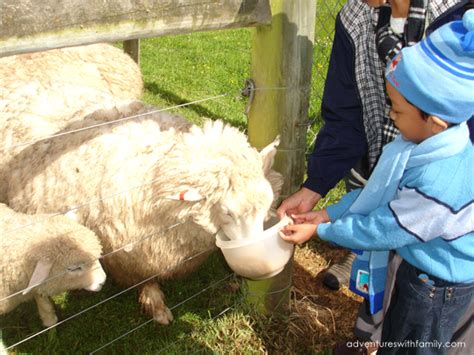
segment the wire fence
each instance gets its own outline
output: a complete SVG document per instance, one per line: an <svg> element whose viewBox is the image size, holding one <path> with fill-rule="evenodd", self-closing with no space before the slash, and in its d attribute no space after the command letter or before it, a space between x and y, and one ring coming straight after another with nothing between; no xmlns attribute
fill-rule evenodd
<svg viewBox="0 0 474 355"><path fill-rule="evenodd" d="M335 28L335 21L337 14L347 0L317 0L315 35L313 57L312 80L311 95L314 97L310 104L309 118L314 122L309 129L308 133L307 142L308 147L307 151L312 151L312 147L316 136L322 124L320 110L327 73Z"/></svg>
<svg viewBox="0 0 474 355"><path fill-rule="evenodd" d="M314 122L310 128L308 134L308 140L310 146L313 143L321 124L320 110L325 80L327 75L327 71L334 32L334 24L337 13L345 2L344 0L331 0L325 1L321 0L317 2L317 12L315 44L313 66L312 95L317 99L312 101L310 109L310 117ZM51 327L45 329L22 339L22 340L10 345L7 349L11 349L27 341L92 309L138 286L144 282L149 281L146 279L141 282L115 294L114 295L99 302L92 306L74 314ZM95 349L93 353L103 349L153 321L149 320L133 328L100 347ZM55 136L41 137L33 141L21 142L14 146L10 146L0 147L0 153L6 150L15 148L26 145L33 144L41 140L54 138L60 135L53 135ZM175 308L222 282L228 279L232 275L228 275L224 278L211 284L173 307ZM196 101L195 103L207 100L215 100L227 96L233 96L234 94L227 93ZM154 236L154 234L138 240L137 243ZM287 88L259 88L268 90L275 89L289 89ZM110 253L112 254L126 247L125 246ZM2 301L15 295L6 296ZM138 117L128 117L124 119L132 119ZM76 132L67 132L61 135L74 133ZM169 229L176 227L173 224ZM89 127L86 129L97 128L95 127ZM227 312L230 308L221 313ZM191 259L199 255L194 255ZM23 228L28 226L19 226Z"/></svg>
<svg viewBox="0 0 474 355"><path fill-rule="evenodd" d="M134 119L138 120L153 114L160 112L172 110L178 107L187 106L206 101L218 100L228 96L235 95L235 93L226 93L197 100L176 106L172 106L147 112L142 114L129 116L76 130L72 130L58 134L41 137L25 142L17 142L12 145L3 146L0 150L4 151L38 143L44 141L78 133L90 129L95 129L107 126L112 126L116 123ZM149 277L92 305L73 314L51 326L26 336L22 336L22 339L6 347L5 350L10 350L35 338L87 312L110 301L115 298L141 285L158 277L162 272L160 272ZM88 208L97 203L121 195L129 193L134 189L148 188L155 183L155 179L151 181L146 181L139 185L126 188L119 191L111 191L103 197L86 201L65 211L57 212L49 214L49 218L76 211L83 208ZM67 270L51 276L40 282L6 296L0 299L0 303L18 296L24 292L49 282L67 273ZM126 249L150 239L158 236L162 233L152 233L133 242L122 246L103 255L98 259L91 261L89 265L97 260L109 257L118 252ZM152 322L153 318L129 330L93 351L94 353L107 347L137 330ZM172 307L171 310L176 308L226 280L234 273L226 275L226 277L203 288L191 296ZM13 233L32 226L39 223L44 223L45 220L41 220L21 225L15 225L12 229L0 231L3 236ZM181 261L178 266L183 264L203 254L211 252L214 248L211 248L200 252ZM292 88L278 87L270 87L266 88L259 88L259 90L283 90ZM163 229L164 234L168 231L185 222L179 222ZM64 233L64 235L75 231L69 231Z"/></svg>

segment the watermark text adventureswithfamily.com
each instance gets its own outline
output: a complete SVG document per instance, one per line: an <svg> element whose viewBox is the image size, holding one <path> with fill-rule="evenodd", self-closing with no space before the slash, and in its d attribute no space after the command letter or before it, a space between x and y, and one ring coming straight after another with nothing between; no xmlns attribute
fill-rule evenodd
<svg viewBox="0 0 474 355"><path fill-rule="evenodd" d="M434 348L438 349L457 348L465 348L466 346L465 342L441 342L436 340L430 341L408 340L401 342L365 342L357 340L356 341L348 342L346 343L348 348L358 348L364 346L367 348Z"/></svg>

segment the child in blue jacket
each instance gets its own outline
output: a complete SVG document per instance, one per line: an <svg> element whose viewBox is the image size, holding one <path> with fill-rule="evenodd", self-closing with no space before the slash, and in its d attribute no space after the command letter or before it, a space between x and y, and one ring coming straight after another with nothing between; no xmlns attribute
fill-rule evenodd
<svg viewBox="0 0 474 355"><path fill-rule="evenodd" d="M411 47L403 48L386 69L387 90L392 106L390 117L401 134L391 143L386 145L379 161L366 186L345 195L340 202L324 210L292 216L296 224L285 227L280 236L286 240L299 244L309 240L315 233L321 238L352 249L362 250L353 265L351 288L369 299L373 314L382 308L388 250L394 250L404 259L397 273L395 289L384 323L379 353L410 350L386 347L387 341L396 342L401 347L427 341L439 341L440 349L421 347L415 352L444 352L443 344L451 340L458 321L468 310L474 294L474 149L469 139L469 132L465 122L474 114L474 10L468 10L461 21L455 21L441 27L424 40Z"/></svg>

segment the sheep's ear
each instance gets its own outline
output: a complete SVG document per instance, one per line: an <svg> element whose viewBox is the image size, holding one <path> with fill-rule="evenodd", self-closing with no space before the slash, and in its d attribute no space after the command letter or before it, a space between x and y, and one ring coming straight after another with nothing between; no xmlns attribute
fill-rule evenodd
<svg viewBox="0 0 474 355"><path fill-rule="evenodd" d="M278 135L273 142L268 145L265 147L260 151L260 155L262 158L263 166L263 170L265 175L269 172L273 164L275 155L276 155L277 151L277 149L276 149L280 142L280 138L279 135Z"/></svg>
<svg viewBox="0 0 474 355"><path fill-rule="evenodd" d="M167 196L166 199L185 201L188 201L193 202L201 200L205 198L200 194L198 190L193 188L183 188L180 192Z"/></svg>
<svg viewBox="0 0 474 355"><path fill-rule="evenodd" d="M28 293L31 289L39 284L45 280L48 276L52 266L52 262L48 260L39 260L36 265L27 287L22 293L24 295Z"/></svg>
<svg viewBox="0 0 474 355"><path fill-rule="evenodd" d="M274 194L274 198L272 206L276 208L280 201L279 200L282 188L284 183L284 179L282 175L278 172L272 169L271 168L269 172L265 174L266 179L268 180L272 188L273 194Z"/></svg>

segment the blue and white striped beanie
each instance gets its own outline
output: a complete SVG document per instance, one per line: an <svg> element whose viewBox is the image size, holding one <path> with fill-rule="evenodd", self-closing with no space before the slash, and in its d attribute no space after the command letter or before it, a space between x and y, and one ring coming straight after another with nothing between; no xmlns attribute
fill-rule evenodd
<svg viewBox="0 0 474 355"><path fill-rule="evenodd" d="M468 120L474 113L474 8L464 14L462 21L454 21L442 26L425 39L413 46L404 48L387 67L385 77L406 100L428 114L437 116L446 121L455 124Z"/></svg>

